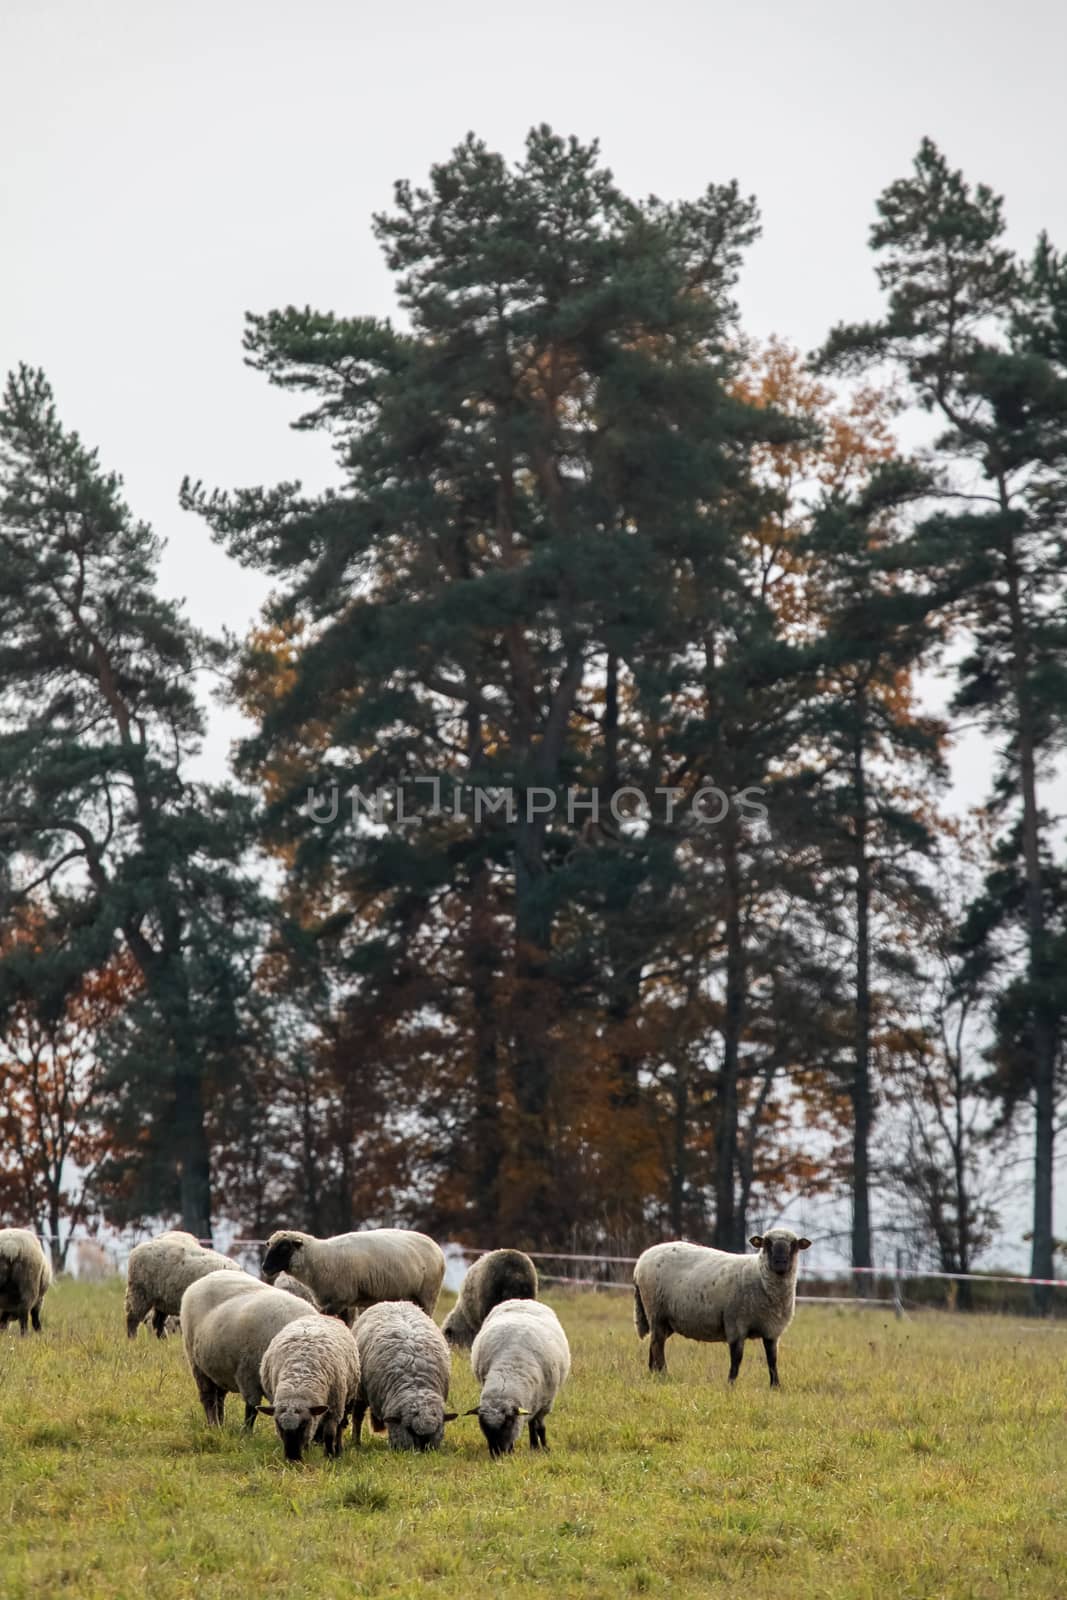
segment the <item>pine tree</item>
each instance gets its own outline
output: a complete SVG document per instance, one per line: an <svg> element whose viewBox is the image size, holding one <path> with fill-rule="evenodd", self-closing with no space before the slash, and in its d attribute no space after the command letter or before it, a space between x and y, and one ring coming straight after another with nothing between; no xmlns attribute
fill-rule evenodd
<svg viewBox="0 0 1067 1600"><path fill-rule="evenodd" d="M1001 751L996 795L1004 810L1018 806L1027 931L1026 976L1021 994L1033 1047L1028 1052L1035 1110L1035 1169L1032 1273L1039 1278L1053 1276L1052 1208L1057 1060L1063 1028L1063 1002L1047 915L1047 818L1040 801L1040 783L1067 741L1067 267L1044 237L1030 263L1019 263L1003 243L1002 201L982 184L972 189L929 140L922 142L911 176L891 184L880 198L871 240L888 306L881 323L836 329L823 356L838 368L890 361L902 372L916 400L941 423L935 454L948 470L956 501L926 522L915 554L953 590L972 650L960 666L956 704L983 722Z"/></svg>
<svg viewBox="0 0 1067 1600"><path fill-rule="evenodd" d="M204 729L192 682L197 671L218 668L222 653L156 592L157 539L125 507L117 480L60 420L44 375L23 367L9 377L0 409L0 826L9 860L4 899L15 909L33 896L43 918L39 948L11 947L0 967L4 1004L30 1000L43 1020L60 1016L67 996L112 959L117 938L139 970L144 983L121 1018L126 1047L115 1068L110 1097L116 1142L132 1155L111 1173L116 1215L180 1210L184 1227L200 1236L211 1233L210 1153L205 1126L207 1081L235 1030L243 929L254 899L233 865L245 826L244 808L232 794L192 784L186 771Z"/></svg>
<svg viewBox="0 0 1067 1600"><path fill-rule="evenodd" d="M267 762L314 724L321 736L269 816L276 837L290 841L297 875L330 881L349 988L364 1014L406 1019L409 1046L424 1026L452 1042L433 1056L440 1086L422 1110L441 1119L441 1144L478 1151L477 1189L506 1196L512 1225L553 1240L582 1207L581 1175L563 1156L584 1091L574 1029L592 1061L614 1040L615 1112L634 1094L633 1005L642 958L621 931L666 892L675 857L656 835L625 849L584 849L589 817L564 812L570 783L605 794L620 775L637 704L668 696L692 669L690 650L712 608L738 604L738 506L750 493L750 446L778 425L729 394L734 313L729 294L741 251L757 231L754 207L727 184L679 206L628 201L590 148L538 128L514 169L472 136L432 172L428 188L397 185L395 211L376 220L409 328L290 310L249 320L248 357L275 383L318 397L300 424L336 435L345 487L315 500L293 486L223 495L186 490L238 558L266 568L279 582L275 621L305 629L289 686L267 713L245 759ZM382 832L354 826L347 812L319 825L299 813L310 784L329 816L334 785L367 793L386 782L399 788L409 822L394 808ZM502 809L474 811L471 788L495 791ZM445 815L433 815L429 782L441 778ZM583 1003L599 1020L580 1024Z"/></svg>

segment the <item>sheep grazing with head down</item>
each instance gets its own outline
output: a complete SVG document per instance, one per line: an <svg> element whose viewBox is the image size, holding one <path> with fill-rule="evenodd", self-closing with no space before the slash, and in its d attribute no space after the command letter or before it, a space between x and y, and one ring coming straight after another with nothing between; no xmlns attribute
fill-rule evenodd
<svg viewBox="0 0 1067 1600"><path fill-rule="evenodd" d="M354 1332L360 1359L360 1387L353 1411L355 1444L360 1444L363 1417L369 1408L373 1431L387 1431L390 1448L398 1450L424 1450L437 1448L442 1441L445 1423L455 1419L456 1413L445 1410L450 1380L450 1353L440 1330L426 1313L408 1302L383 1302L368 1309L358 1319Z"/></svg>
<svg viewBox="0 0 1067 1600"><path fill-rule="evenodd" d="M538 1280L536 1268L529 1256L515 1249L498 1249L479 1257L465 1275L457 1302L442 1325L442 1333L451 1346L468 1350L490 1311L505 1300L537 1300Z"/></svg>
<svg viewBox="0 0 1067 1600"><path fill-rule="evenodd" d="M213 1272L223 1270L244 1273L239 1263L203 1246L190 1234L180 1231L170 1231L134 1247L128 1258L125 1303L126 1330L129 1338L135 1338L139 1327L151 1314L153 1329L159 1339L166 1336L168 1319L178 1317L183 1294L192 1283Z"/></svg>
<svg viewBox="0 0 1067 1600"><path fill-rule="evenodd" d="M729 1382L737 1380L746 1340L760 1337L763 1341L772 1389L780 1387L777 1363L777 1343L794 1316L799 1252L810 1247L810 1241L785 1228L774 1228L763 1235L753 1236L750 1242L759 1253L754 1256L735 1254L679 1241L653 1246L642 1254L635 1267L635 1323L639 1338L651 1334L649 1366L653 1372L665 1372L665 1340L673 1333L698 1341L728 1343L731 1358Z"/></svg>
<svg viewBox="0 0 1067 1600"><path fill-rule="evenodd" d="M245 1401L245 1427L251 1431L263 1394L259 1367L275 1335L287 1324L309 1315L306 1302L281 1290L271 1288L247 1274L238 1275L219 1271L193 1282L182 1297L180 1315L184 1348L208 1424L222 1426L226 1393L237 1392Z"/></svg>
<svg viewBox="0 0 1067 1600"><path fill-rule="evenodd" d="M302 1299L316 1311L321 1311L318 1301L308 1286L287 1272L280 1272L270 1280L270 1286L281 1289Z"/></svg>
<svg viewBox="0 0 1067 1600"><path fill-rule="evenodd" d="M492 1458L512 1452L524 1419L528 1422L530 1448L548 1449L544 1422L570 1372L570 1352L566 1335L554 1312L540 1301L518 1299L503 1302L490 1311L474 1341L471 1353L472 1370L482 1387L478 1406L467 1414L477 1415Z"/></svg>
<svg viewBox="0 0 1067 1600"><path fill-rule="evenodd" d="M18 1318L21 1335L26 1335L31 1324L35 1332L41 1332L40 1312L44 1296L52 1282L52 1270L50 1258L35 1234L28 1230L16 1228L1 1228L0 1233L0 1328L4 1328L14 1318Z"/></svg>
<svg viewBox="0 0 1067 1600"><path fill-rule="evenodd" d="M323 1312L351 1322L357 1312L383 1301L410 1301L430 1316L435 1308L445 1270L445 1257L436 1243L425 1234L403 1229L382 1228L354 1232L320 1240L296 1230L279 1230L269 1238L262 1265L263 1277L269 1282L282 1270L297 1278L311 1290Z"/></svg>
<svg viewBox="0 0 1067 1600"><path fill-rule="evenodd" d="M340 1456L343 1431L357 1401L360 1378L359 1352L353 1334L339 1320L314 1313L286 1324L271 1340L260 1364L260 1381L269 1404L259 1410L273 1417L287 1460L300 1461L312 1436L321 1439L327 1456Z"/></svg>

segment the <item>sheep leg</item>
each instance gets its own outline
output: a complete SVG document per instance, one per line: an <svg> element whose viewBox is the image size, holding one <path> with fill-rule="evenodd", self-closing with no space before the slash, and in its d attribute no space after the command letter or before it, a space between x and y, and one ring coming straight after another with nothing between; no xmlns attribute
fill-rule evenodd
<svg viewBox="0 0 1067 1600"><path fill-rule="evenodd" d="M35 1332L41 1332L40 1302L31 1308L31 1323Z"/></svg>
<svg viewBox="0 0 1067 1600"><path fill-rule="evenodd" d="M361 1437L363 1422L367 1407L365 1403L357 1402L352 1408L353 1440L355 1447L361 1446Z"/></svg>
<svg viewBox="0 0 1067 1600"><path fill-rule="evenodd" d="M21 1336L26 1336L29 1329L29 1318L28 1314L24 1312L20 1312L18 1317Z"/></svg>
<svg viewBox="0 0 1067 1600"><path fill-rule="evenodd" d="M158 1307L154 1309L152 1316L152 1327L158 1339L164 1339L166 1336L165 1328L167 1319L167 1313Z"/></svg>
<svg viewBox="0 0 1067 1600"><path fill-rule="evenodd" d="M764 1337L763 1342L770 1379L770 1387L773 1389L781 1387L778 1374L777 1359L777 1339Z"/></svg>
<svg viewBox="0 0 1067 1600"><path fill-rule="evenodd" d="M207 1423L211 1426L221 1426L223 1421L225 1392L198 1368L194 1367L193 1372Z"/></svg>
<svg viewBox="0 0 1067 1600"><path fill-rule="evenodd" d="M127 1285L124 1304L127 1337L135 1340L139 1328L152 1308L143 1290L137 1283Z"/></svg>
<svg viewBox="0 0 1067 1600"><path fill-rule="evenodd" d="M652 1327L649 1354L649 1370L654 1373L659 1372L666 1372L665 1351L665 1343L670 1331L661 1325L657 1324Z"/></svg>
<svg viewBox="0 0 1067 1600"><path fill-rule="evenodd" d="M539 1449L548 1450L545 1427L542 1419L531 1419L529 1426L530 1449Z"/></svg>
<svg viewBox="0 0 1067 1600"><path fill-rule="evenodd" d="M741 1365L744 1352L745 1342L743 1338L730 1341L729 1345L731 1360L728 1382L732 1384L736 1381Z"/></svg>
<svg viewBox="0 0 1067 1600"><path fill-rule="evenodd" d="M254 1404L245 1400L245 1416L243 1424L245 1431L252 1433L255 1421L258 1412L258 1402Z"/></svg>

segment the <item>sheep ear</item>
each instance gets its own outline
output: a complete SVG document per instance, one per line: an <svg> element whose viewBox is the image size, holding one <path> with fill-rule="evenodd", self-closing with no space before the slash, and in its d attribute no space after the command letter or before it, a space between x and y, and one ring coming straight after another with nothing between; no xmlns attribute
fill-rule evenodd
<svg viewBox="0 0 1067 1600"><path fill-rule="evenodd" d="M316 1406L309 1407L310 1416L317 1417L324 1415L328 1410L328 1406L324 1405L316 1405Z"/></svg>
<svg viewBox="0 0 1067 1600"><path fill-rule="evenodd" d="M275 1414L275 1408L272 1406L266 1405L258 1407L258 1414L269 1417L273 1417Z"/></svg>
<svg viewBox="0 0 1067 1600"><path fill-rule="evenodd" d="M475 1416L479 1415L479 1409L477 1406L470 1409L464 1413L464 1416Z"/></svg>
<svg viewBox="0 0 1067 1600"><path fill-rule="evenodd" d="M811 1247L812 1241L806 1238L802 1238L796 1242L798 1250L805 1250Z"/></svg>
<svg viewBox="0 0 1067 1600"><path fill-rule="evenodd" d="M762 1248L764 1241L762 1236L758 1235L751 1236L749 1241L752 1246L757 1249Z"/></svg>
<svg viewBox="0 0 1067 1600"><path fill-rule="evenodd" d="M455 1412L445 1412L442 1420L446 1423L455 1420L459 1417L459 1413Z"/></svg>
<svg viewBox="0 0 1067 1600"><path fill-rule="evenodd" d="M523 1416L528 1416L530 1413L527 1408L518 1407L517 1414Z"/></svg>

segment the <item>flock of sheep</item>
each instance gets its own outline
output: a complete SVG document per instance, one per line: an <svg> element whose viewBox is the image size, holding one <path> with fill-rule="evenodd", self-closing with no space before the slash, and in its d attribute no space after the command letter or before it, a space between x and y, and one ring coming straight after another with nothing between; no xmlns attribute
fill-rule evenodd
<svg viewBox="0 0 1067 1600"><path fill-rule="evenodd" d="M445 1255L429 1236L406 1230L378 1228L322 1240L290 1229L274 1233L268 1242L259 1279L183 1232L172 1231L136 1247L129 1256L125 1311L129 1338L148 1320L161 1338L176 1317L207 1423L220 1426L227 1393L243 1398L247 1429L261 1413L272 1417L287 1460L300 1460L313 1438L335 1457L349 1421L358 1446L365 1415L394 1449L436 1449L457 1413L447 1409L452 1347L468 1349L481 1399L467 1415L476 1415L493 1458L512 1452L526 1420L531 1448L547 1448L545 1422L570 1371L569 1342L555 1313L538 1298L538 1273L529 1257L515 1249L494 1250L476 1260L464 1280L457 1303L440 1328L432 1319L445 1271ZM653 1246L639 1258L634 1271L634 1318L639 1337L650 1335L650 1370L665 1371L664 1346L670 1334L730 1345L730 1382L737 1378L746 1339L762 1338L772 1387L778 1387L777 1346L794 1313L798 1255L810 1242L781 1227L751 1239L757 1255L737 1255L679 1241ZM41 1328L40 1308L52 1276L47 1254L28 1230L0 1228L0 1328L17 1316L22 1332Z"/></svg>

